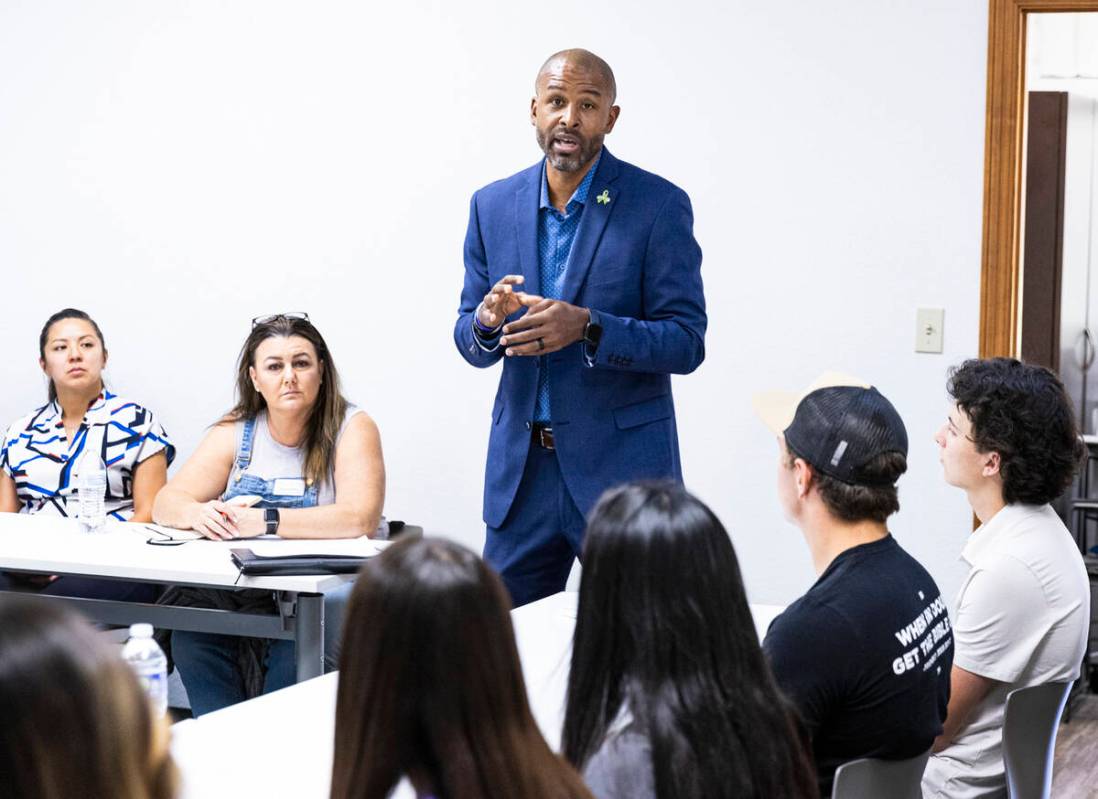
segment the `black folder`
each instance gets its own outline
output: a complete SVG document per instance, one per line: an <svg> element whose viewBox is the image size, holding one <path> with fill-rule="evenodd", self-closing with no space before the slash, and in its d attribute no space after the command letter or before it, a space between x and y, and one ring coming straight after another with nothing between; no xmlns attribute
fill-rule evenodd
<svg viewBox="0 0 1098 799"><path fill-rule="evenodd" d="M251 549L241 548L234 548L230 550L233 563L245 575L262 575L266 576L295 575L355 574L369 558L355 555L309 554L300 554L280 556L268 556L256 555Z"/></svg>

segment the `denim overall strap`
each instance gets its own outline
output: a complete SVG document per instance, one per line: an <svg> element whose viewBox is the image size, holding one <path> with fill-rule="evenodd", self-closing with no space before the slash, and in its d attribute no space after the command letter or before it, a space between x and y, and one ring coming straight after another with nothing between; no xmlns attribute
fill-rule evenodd
<svg viewBox="0 0 1098 799"><path fill-rule="evenodd" d="M244 419L241 438L236 455L234 480L239 481L240 477L250 464L252 453L256 424L256 417Z"/></svg>

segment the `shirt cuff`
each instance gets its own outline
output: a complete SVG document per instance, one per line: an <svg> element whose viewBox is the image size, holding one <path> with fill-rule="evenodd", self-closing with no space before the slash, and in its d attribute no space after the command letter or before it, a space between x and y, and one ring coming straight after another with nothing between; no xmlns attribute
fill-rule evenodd
<svg viewBox="0 0 1098 799"><path fill-rule="evenodd" d="M500 347L499 340L503 325L503 322L491 331L484 331L477 321L478 316L482 303L481 303L474 312L472 316L471 326L474 336L474 340L481 349L486 352L494 352Z"/></svg>
<svg viewBox="0 0 1098 799"><path fill-rule="evenodd" d="M597 350L599 345L592 346L588 341L583 340L581 349L583 360L586 366L590 368L596 365ZM593 324L601 327L602 323L601 318L597 311L589 307L589 324Z"/></svg>

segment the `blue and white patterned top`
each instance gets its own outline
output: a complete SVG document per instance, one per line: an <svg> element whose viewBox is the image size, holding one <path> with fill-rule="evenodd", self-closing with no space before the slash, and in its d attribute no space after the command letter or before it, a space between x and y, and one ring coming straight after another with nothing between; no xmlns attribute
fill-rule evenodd
<svg viewBox="0 0 1098 799"><path fill-rule="evenodd" d="M560 299L572 248L590 188L601 158L601 151L568 202L563 214L554 207L550 200L545 167L542 171L541 190L538 217L538 258L541 296L550 299ZM547 424L551 422L551 414L548 381L548 371L543 361L539 357L539 372L534 421Z"/></svg>
<svg viewBox="0 0 1098 799"><path fill-rule="evenodd" d="M60 406L54 401L13 423L5 433L0 458L0 467L15 483L23 512L34 513L45 512L67 517L79 515L75 466L87 446L97 447L107 468L108 480L105 506L107 514L125 522L133 513L132 473L136 465L162 451L169 465L175 457L175 449L166 432L148 409L105 390L92 403L72 441L67 438Z"/></svg>

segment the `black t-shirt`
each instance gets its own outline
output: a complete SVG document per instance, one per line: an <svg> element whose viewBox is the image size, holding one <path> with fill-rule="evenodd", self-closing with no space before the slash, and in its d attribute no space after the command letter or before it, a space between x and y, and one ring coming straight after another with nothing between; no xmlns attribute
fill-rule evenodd
<svg viewBox="0 0 1098 799"><path fill-rule="evenodd" d="M835 770L840 764L859 758L906 759L927 751L941 730L948 703L953 647L951 624L937 586L926 570L889 535L881 540L848 549L837 556L810 590L773 621L763 643L777 682L800 712L812 739L822 796L829 796Z"/></svg>

